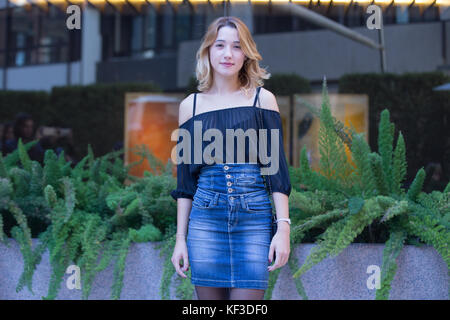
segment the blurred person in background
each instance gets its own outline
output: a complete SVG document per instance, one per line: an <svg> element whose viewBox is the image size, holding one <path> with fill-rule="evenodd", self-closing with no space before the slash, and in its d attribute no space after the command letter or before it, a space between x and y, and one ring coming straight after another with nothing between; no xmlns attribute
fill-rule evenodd
<svg viewBox="0 0 450 320"><path fill-rule="evenodd" d="M6 140L3 146L3 151L5 155L12 152L17 149L19 137L24 145L25 144L37 139L35 138L36 130L35 123L31 115L25 112L20 112L22 113L17 114L14 122L13 129L14 136L13 139ZM37 161L42 164L43 163L44 151L39 141L32 147L28 150L28 154L31 160Z"/></svg>
<svg viewBox="0 0 450 320"><path fill-rule="evenodd" d="M0 144L0 151L1 151L3 156L7 154L5 152L4 150L5 142L9 140L13 140L14 138L13 122L5 122L3 126Z"/></svg>
<svg viewBox="0 0 450 320"><path fill-rule="evenodd" d="M443 191L449 181L445 181L445 176L444 178L442 166L439 162L429 162L425 169L426 174L423 191L427 193L434 191Z"/></svg>
<svg viewBox="0 0 450 320"><path fill-rule="evenodd" d="M116 141L113 147L113 151L117 151L125 148L124 147L123 141ZM123 162L124 160L124 153L122 153L119 157Z"/></svg>
<svg viewBox="0 0 450 320"><path fill-rule="evenodd" d="M72 167L78 163L76 159L76 155L72 137L72 131L71 131L67 134L63 134L57 138L56 143L57 146L55 152L59 155L63 150L64 152L64 156L66 161L72 162Z"/></svg>

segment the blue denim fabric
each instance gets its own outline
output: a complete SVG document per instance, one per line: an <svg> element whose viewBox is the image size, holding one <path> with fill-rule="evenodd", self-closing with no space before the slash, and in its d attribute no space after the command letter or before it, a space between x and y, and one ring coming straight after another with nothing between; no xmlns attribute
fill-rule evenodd
<svg viewBox="0 0 450 320"><path fill-rule="evenodd" d="M267 289L269 273L268 269L268 258L270 243L272 208L269 196L265 188L259 165L255 164L236 163L234 164L216 164L203 167L199 176L197 190L193 199L189 220L187 240L188 256L191 269L191 280L194 285L216 287L229 287L263 289Z"/></svg>

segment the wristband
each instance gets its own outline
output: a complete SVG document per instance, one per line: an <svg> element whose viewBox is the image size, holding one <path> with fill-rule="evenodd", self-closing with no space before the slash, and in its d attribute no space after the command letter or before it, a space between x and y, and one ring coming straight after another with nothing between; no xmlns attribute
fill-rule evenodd
<svg viewBox="0 0 450 320"><path fill-rule="evenodd" d="M281 219L277 219L276 222L278 223L280 221L284 221L288 222L289 226L291 224L291 220L288 218L279 218Z"/></svg>

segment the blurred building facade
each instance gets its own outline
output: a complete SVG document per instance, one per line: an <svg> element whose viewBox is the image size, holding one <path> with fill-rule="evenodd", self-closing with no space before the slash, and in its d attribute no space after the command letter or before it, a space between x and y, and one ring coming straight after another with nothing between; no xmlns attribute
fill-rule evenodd
<svg viewBox="0 0 450 320"><path fill-rule="evenodd" d="M339 78L346 73L380 72L380 55L378 51L344 37L329 30L318 27L298 17L281 12L273 2L229 2L226 7L224 2L193 1L140 2L114 1L108 2L100 0L81 4L81 29L69 30L65 24L69 16L64 7L65 1L0 0L0 89L15 90L50 90L54 86L120 82L153 81L166 91L182 91L194 75L196 50L207 27L214 19L225 14L240 17L251 30L263 59L261 63L272 73L295 73L310 80L314 88L319 88L324 75L331 91ZM409 5L381 1L378 6L382 7L386 48L387 71L397 73L441 70L450 74L450 6L438 5L437 0L417 0ZM361 2L341 0L335 4L330 1L305 1L298 4L323 15L364 35L378 43L379 35L377 29L369 30L366 25L368 15L365 8L373 2Z"/></svg>

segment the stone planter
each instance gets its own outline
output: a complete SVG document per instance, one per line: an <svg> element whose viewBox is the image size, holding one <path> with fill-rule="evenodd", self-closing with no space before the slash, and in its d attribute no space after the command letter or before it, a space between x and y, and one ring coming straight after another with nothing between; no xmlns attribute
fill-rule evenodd
<svg viewBox="0 0 450 320"><path fill-rule="evenodd" d="M309 299L367 299L371 300L375 298L375 289L368 289L367 281L374 271L368 272L368 266L377 266L381 268L384 244L352 244L335 258L328 258L312 268L302 276L302 282ZM418 247L406 245L397 259L398 269L392 284L390 299L429 299L448 300L448 270L446 264L434 248L427 246ZM155 243L133 243L130 248L126 262L121 299L160 299L160 283L163 272L163 262ZM51 273L48 251L43 254L42 259L33 276L33 286L34 296L26 287L17 294L15 289L23 269L22 255L15 240L9 238L10 248L0 243L0 300L13 299L22 300L39 299L47 295L48 283ZM287 264L282 268L273 291L272 300L284 300L301 299L291 278L293 273ZM113 265L111 265L95 277L89 299L110 299L111 287L113 280ZM65 274L57 299L74 300L81 299L81 290L67 288L66 282L70 274ZM301 266L314 244L302 244L292 250ZM174 281L172 281L171 299L176 299ZM38 239L33 239L33 248L37 243ZM180 277L175 273L172 280ZM194 291L194 299L197 298Z"/></svg>

